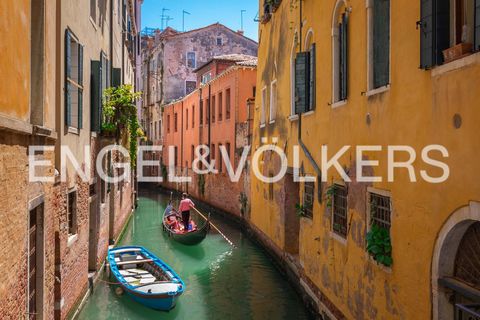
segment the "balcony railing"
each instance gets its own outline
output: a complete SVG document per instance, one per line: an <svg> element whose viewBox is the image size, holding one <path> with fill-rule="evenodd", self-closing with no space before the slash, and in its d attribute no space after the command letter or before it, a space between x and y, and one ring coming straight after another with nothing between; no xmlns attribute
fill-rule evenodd
<svg viewBox="0 0 480 320"><path fill-rule="evenodd" d="M480 304L456 304L455 306L456 320L480 320Z"/></svg>

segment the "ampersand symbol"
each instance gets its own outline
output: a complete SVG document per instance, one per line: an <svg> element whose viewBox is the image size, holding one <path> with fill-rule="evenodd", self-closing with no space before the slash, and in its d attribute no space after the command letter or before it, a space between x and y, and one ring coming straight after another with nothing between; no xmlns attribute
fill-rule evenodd
<svg viewBox="0 0 480 320"><path fill-rule="evenodd" d="M218 172L215 168L215 160L212 160L210 164L207 160L207 159L210 154L210 149L208 146L204 145L200 145L196 147L195 152L195 158L192 164L193 169L196 174L198 174L218 173ZM202 170L199 166L199 162L203 165L201 166L207 168Z"/></svg>

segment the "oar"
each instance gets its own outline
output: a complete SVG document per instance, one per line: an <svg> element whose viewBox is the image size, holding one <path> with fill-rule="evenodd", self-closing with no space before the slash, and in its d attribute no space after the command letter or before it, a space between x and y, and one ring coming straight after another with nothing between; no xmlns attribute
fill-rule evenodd
<svg viewBox="0 0 480 320"><path fill-rule="evenodd" d="M199 210L194 207L192 208L203 218L208 222L209 222L212 227L232 246L234 246L233 242L228 239L219 229L202 214Z"/></svg>

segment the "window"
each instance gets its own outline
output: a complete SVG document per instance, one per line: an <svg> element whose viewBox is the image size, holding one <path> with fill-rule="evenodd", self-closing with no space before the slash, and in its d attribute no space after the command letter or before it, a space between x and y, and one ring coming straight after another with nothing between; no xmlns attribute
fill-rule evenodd
<svg viewBox="0 0 480 320"><path fill-rule="evenodd" d="M268 194L268 200L272 201L273 199L274 201L274 183L269 183L268 185L269 189ZM273 172L270 171L269 174L269 178L273 178L274 176Z"/></svg>
<svg viewBox="0 0 480 320"><path fill-rule="evenodd" d="M195 105L193 105L192 108L192 125L191 123L192 130L195 126Z"/></svg>
<svg viewBox="0 0 480 320"><path fill-rule="evenodd" d="M226 89L226 95L225 99L226 109L226 118L227 120L230 119L231 115L231 91L230 89Z"/></svg>
<svg viewBox="0 0 480 320"><path fill-rule="evenodd" d="M157 122L154 122L154 139L157 139Z"/></svg>
<svg viewBox="0 0 480 320"><path fill-rule="evenodd" d="M390 0L375 0L367 3L372 3L371 7L367 8L369 32L369 48L368 89L371 90L387 86L390 80Z"/></svg>
<svg viewBox="0 0 480 320"><path fill-rule="evenodd" d="M193 164L195 157L195 149L194 145L191 145L191 161L192 167L193 169Z"/></svg>
<svg viewBox="0 0 480 320"><path fill-rule="evenodd" d="M201 99L200 103L199 118L199 123L201 127L203 124L203 102Z"/></svg>
<svg viewBox="0 0 480 320"><path fill-rule="evenodd" d="M82 115L83 117L83 47L67 28L65 35L65 116L65 122L66 126L81 129L83 122Z"/></svg>
<svg viewBox="0 0 480 320"><path fill-rule="evenodd" d="M186 112L186 130L188 130L189 116L189 111L187 107Z"/></svg>
<svg viewBox="0 0 480 320"><path fill-rule="evenodd" d="M167 115L167 133L170 133L170 115Z"/></svg>
<svg viewBox="0 0 480 320"><path fill-rule="evenodd" d="M177 132L178 130L178 116L176 112L174 115L174 132Z"/></svg>
<svg viewBox="0 0 480 320"><path fill-rule="evenodd" d="M188 52L187 55L187 67L190 68L196 68L196 53L194 52Z"/></svg>
<svg viewBox="0 0 480 320"><path fill-rule="evenodd" d="M95 23L96 21L97 5L97 0L90 0L90 16Z"/></svg>
<svg viewBox="0 0 480 320"><path fill-rule="evenodd" d="M210 153L211 159L211 163L214 163L216 156L215 158L215 153L216 149L215 148L215 144L212 144L211 146Z"/></svg>
<svg viewBox="0 0 480 320"><path fill-rule="evenodd" d="M270 101L270 112L269 121L270 123L274 123L276 118L277 106L277 81L275 80L271 82Z"/></svg>
<svg viewBox="0 0 480 320"><path fill-rule="evenodd" d="M217 37L216 41L217 45L218 46L222 46L223 44L223 39L221 37Z"/></svg>
<svg viewBox="0 0 480 320"><path fill-rule="evenodd" d="M222 145L220 143L218 146L218 153L219 157L218 166L219 173L222 173L223 169L223 159L222 155L221 150Z"/></svg>
<svg viewBox="0 0 480 320"><path fill-rule="evenodd" d="M316 102L316 51L316 45L312 44L308 52L301 52L297 54L295 64L295 113L298 114L314 110Z"/></svg>
<svg viewBox="0 0 480 320"><path fill-rule="evenodd" d="M230 150L231 146L230 143L227 142L226 144L226 148L228 159L228 160L230 163L231 166L233 162L231 158L230 160L231 153Z"/></svg>
<svg viewBox="0 0 480 320"><path fill-rule="evenodd" d="M345 6L344 0L338 0L335 9L334 15L332 39L333 57L333 102L346 101L348 93L347 91L348 79L348 23L349 15L348 10ZM344 13L340 13L343 9Z"/></svg>
<svg viewBox="0 0 480 320"><path fill-rule="evenodd" d="M440 65L445 62L449 62L462 57L471 52L480 50L480 1L466 0L423 0L421 3L421 20L419 21L421 46L420 67L424 69L428 69L436 65ZM454 50L448 50L445 57L443 51L459 44L458 56Z"/></svg>
<svg viewBox="0 0 480 320"><path fill-rule="evenodd" d="M332 231L346 239L347 235L347 229L348 223L347 214L348 210L347 205L347 188L344 186L336 184L333 185L332 204Z"/></svg>
<svg viewBox="0 0 480 320"><path fill-rule="evenodd" d="M76 223L77 215L77 193L76 191L72 191L68 193L67 198L67 212L68 234L72 235L76 234L77 222Z"/></svg>
<svg viewBox="0 0 480 320"><path fill-rule="evenodd" d="M303 203L304 213L306 217L313 218L313 212L314 194L315 186L314 182L305 182L304 184Z"/></svg>
<svg viewBox="0 0 480 320"><path fill-rule="evenodd" d="M253 86L252 95L255 99L256 96L256 86Z"/></svg>
<svg viewBox="0 0 480 320"><path fill-rule="evenodd" d="M196 86L196 81L188 81L187 79L185 87L185 95L187 95L193 92L194 90L195 92Z"/></svg>
<svg viewBox="0 0 480 320"><path fill-rule="evenodd" d="M212 96L211 107L212 123L215 123L216 109L216 97L214 96Z"/></svg>
<svg viewBox="0 0 480 320"><path fill-rule="evenodd" d="M369 226L376 225L380 227L385 229L390 230L391 222L391 201L389 196L373 192L369 192L369 206L370 222Z"/></svg>
<svg viewBox="0 0 480 320"><path fill-rule="evenodd" d="M219 93L218 94L218 121L222 121L223 119L223 93L221 92Z"/></svg>
<svg viewBox="0 0 480 320"><path fill-rule="evenodd" d="M212 73L210 72L208 72L202 75L202 84L204 84L208 83L211 79L212 77Z"/></svg>
<svg viewBox="0 0 480 320"><path fill-rule="evenodd" d="M267 96L267 89L265 86L262 90L261 110L260 121L260 126L264 126L265 125L266 117L265 113L266 113Z"/></svg>
<svg viewBox="0 0 480 320"><path fill-rule="evenodd" d="M178 148L176 145L174 148L174 161L175 167L178 166Z"/></svg>
<svg viewBox="0 0 480 320"><path fill-rule="evenodd" d="M206 112L206 123L209 124L210 122L210 100L208 97L206 100L205 98Z"/></svg>

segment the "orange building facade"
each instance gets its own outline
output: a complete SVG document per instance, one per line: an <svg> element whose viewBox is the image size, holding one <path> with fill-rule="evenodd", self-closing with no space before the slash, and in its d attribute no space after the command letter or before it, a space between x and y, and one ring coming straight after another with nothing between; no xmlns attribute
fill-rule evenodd
<svg viewBox="0 0 480 320"><path fill-rule="evenodd" d="M232 182L227 171L226 162L222 157L220 149L224 147L234 171L236 172L244 147L249 145L253 112L253 107L256 79L256 59L232 62L229 67L218 74L213 73L210 80L199 85L196 90L181 100L163 106L161 137L157 142L163 146L160 172L164 179L163 186L169 188L187 192L192 196L223 210L240 216L247 212L249 188L248 163L243 169L238 182ZM198 158L194 150L201 145L210 146L210 156L205 154L206 160L213 164L216 173L198 175L193 172L194 159ZM177 178L181 176L192 178L190 182L172 182L173 172ZM169 170L174 164L175 170ZM205 165L198 168L206 169Z"/></svg>

